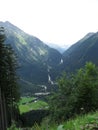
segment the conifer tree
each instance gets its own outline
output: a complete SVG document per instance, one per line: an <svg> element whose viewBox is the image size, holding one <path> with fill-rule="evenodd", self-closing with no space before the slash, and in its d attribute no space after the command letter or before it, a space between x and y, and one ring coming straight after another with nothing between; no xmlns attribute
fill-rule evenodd
<svg viewBox="0 0 98 130"><path fill-rule="evenodd" d="M0 119L1 117L0 122L0 129L5 130L6 130L7 126L6 110L5 107L5 98L3 89L4 89L5 84L6 70L6 64L4 55L5 49L5 47L3 43L4 43L5 37L4 33L4 29L2 26L0 29L0 116L1 114Z"/></svg>
<svg viewBox="0 0 98 130"><path fill-rule="evenodd" d="M6 130L7 126L7 123L10 122L14 119L14 110L15 110L17 106L17 102L19 99L19 94L17 81L16 70L17 66L16 57L13 50L12 50L11 46L7 45L4 44L5 38L4 28L2 26L0 29L0 111L1 117L0 126L2 130ZM9 119L10 121L8 121Z"/></svg>

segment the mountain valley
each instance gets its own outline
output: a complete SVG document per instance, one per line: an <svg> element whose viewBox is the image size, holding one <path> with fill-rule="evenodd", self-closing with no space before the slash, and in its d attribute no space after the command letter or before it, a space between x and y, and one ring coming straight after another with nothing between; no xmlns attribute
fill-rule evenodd
<svg viewBox="0 0 98 130"><path fill-rule="evenodd" d="M47 91L55 90L56 83L56 79L61 75L63 71L64 71L68 72L66 73L73 72L79 68L84 66L85 63L90 61L98 65L98 56L97 58L98 52L98 32L94 33L89 33L76 43L74 44L66 50L65 50L63 54L62 54L57 50L47 45L39 39L38 38L28 34L23 31L14 25L7 21L5 22L0 22L0 26L4 27L5 29L6 40L5 42L6 44L10 44L14 50L18 58L18 62L19 68L17 71L17 73L20 79L19 82L21 86L21 88L20 90L22 94L25 93L45 92L45 90L44 88L47 88ZM45 87L43 88L44 85Z"/></svg>

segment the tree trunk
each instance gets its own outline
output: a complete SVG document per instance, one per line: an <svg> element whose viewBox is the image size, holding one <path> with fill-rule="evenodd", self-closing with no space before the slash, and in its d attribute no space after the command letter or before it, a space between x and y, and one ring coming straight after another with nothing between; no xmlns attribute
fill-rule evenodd
<svg viewBox="0 0 98 130"><path fill-rule="evenodd" d="M3 111L2 98L1 88L0 89L0 130L4 130L4 124Z"/></svg>
<svg viewBox="0 0 98 130"><path fill-rule="evenodd" d="M7 114L6 107L6 103L4 93L3 94L2 98L3 100L3 106L4 118L4 124L5 130L7 129Z"/></svg>
<svg viewBox="0 0 98 130"><path fill-rule="evenodd" d="M6 107L4 94L2 94L1 89L0 87L0 130L7 130L7 120Z"/></svg>

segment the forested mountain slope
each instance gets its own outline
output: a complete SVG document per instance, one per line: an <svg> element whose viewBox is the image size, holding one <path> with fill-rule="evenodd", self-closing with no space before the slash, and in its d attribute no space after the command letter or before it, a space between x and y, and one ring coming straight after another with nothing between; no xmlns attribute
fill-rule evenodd
<svg viewBox="0 0 98 130"><path fill-rule="evenodd" d="M21 84L22 82L23 89L26 88L26 91L30 90L35 84L40 85L46 85L50 82L51 83L64 71L69 72L67 73L74 71L79 68L83 66L84 66L85 62L90 61L98 65L98 32L94 33L89 33L83 38L76 43L74 44L62 54L57 51L57 50L50 47L43 42L39 39L33 36L26 33L14 25L7 21L5 22L0 22L0 26L3 26L5 29L6 39L5 43L7 44L11 44L11 45L15 51L16 54L18 58L19 69L18 70L18 74L20 78Z"/></svg>
<svg viewBox="0 0 98 130"><path fill-rule="evenodd" d="M11 45L15 51L16 55L17 55L18 59L19 66L18 73L20 77L20 78L24 84L28 83L28 86L30 83L35 84L47 84L50 79L48 78L52 77L51 81L52 80L55 80L56 77L58 72L57 73L56 69L60 64L62 57L62 55L56 50L52 48L51 48L44 43L39 39L26 33L20 29L9 22L8 21L6 22L0 22L0 26L2 26L5 28L6 38L6 44L11 44Z"/></svg>
<svg viewBox="0 0 98 130"><path fill-rule="evenodd" d="M63 69L64 67L66 71L73 71L77 69L78 68L82 67L85 63L85 62L89 62L90 61L98 65L98 32L96 33L90 33L88 34L83 38L76 43L71 46L68 50L63 53L64 59L64 64Z"/></svg>

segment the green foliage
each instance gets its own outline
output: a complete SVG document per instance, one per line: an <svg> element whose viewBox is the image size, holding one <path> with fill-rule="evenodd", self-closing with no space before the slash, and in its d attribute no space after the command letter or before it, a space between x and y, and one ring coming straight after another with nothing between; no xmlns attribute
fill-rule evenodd
<svg viewBox="0 0 98 130"><path fill-rule="evenodd" d="M25 129L30 130L92 130L96 129L97 130L98 128L98 112L94 112L96 113L90 113L85 115L79 116L76 117L76 118L68 120L69 121L65 121L59 124L59 125L55 123L53 124L48 124L48 122L46 122L46 120L42 123L44 124L38 125L36 122L33 127L29 128L25 128ZM20 130L23 128L16 128L16 125L14 124L7 130ZM15 129L12 129L13 128Z"/></svg>
<svg viewBox="0 0 98 130"><path fill-rule="evenodd" d="M5 123L1 126L8 124L7 122L9 121L10 123L10 118L12 121L12 118L15 119L15 117L18 113L16 112L18 112L17 107L17 103L19 100L19 94L17 80L16 72L17 64L16 60L17 60L16 56L10 45L8 45L4 44L5 38L4 28L2 26L0 29L0 92L1 90L0 94L0 98L1 102L0 107L2 107L2 109L0 109L0 116L2 112L1 120L3 121L0 121ZM17 113L16 115L13 113ZM3 128L0 128L1 129L3 130Z"/></svg>
<svg viewBox="0 0 98 130"><path fill-rule="evenodd" d="M71 105L72 105L70 97L72 93L73 89L73 75L67 76L65 72L60 79L58 81L59 88L58 92L53 94L53 96L51 96L49 103L50 113L51 111L51 116L52 120L59 122L63 121L65 118L69 117L70 113L69 111L71 109ZM70 102L70 108L69 110L68 104L69 106L69 100Z"/></svg>
<svg viewBox="0 0 98 130"><path fill-rule="evenodd" d="M75 111L78 113L82 112L81 111L81 107L82 108L84 113L87 112L92 111L97 109L98 108L97 104L98 106L98 71L97 67L92 63L90 62L85 65L84 69L81 69L77 72L75 80L75 92L76 100L77 100L74 107L75 107Z"/></svg>
<svg viewBox="0 0 98 130"><path fill-rule="evenodd" d="M50 100L49 104L51 113L51 119L52 119L59 122L61 121L69 118L76 115L77 114L83 114L88 112L97 110L98 108L98 70L96 66L93 63L89 62L87 63L86 63L85 67L78 70L76 74L73 74L69 75L63 74L63 75L58 81L59 88L58 93L53 94L53 95Z"/></svg>
<svg viewBox="0 0 98 130"><path fill-rule="evenodd" d="M15 123L13 123L10 128L6 129L9 130L21 130L17 128Z"/></svg>
<svg viewBox="0 0 98 130"><path fill-rule="evenodd" d="M96 113L90 113L86 115L82 116L78 116L74 119L68 121L64 123L63 122L64 129L69 130L69 129L72 130L91 130L96 129L97 130L98 128L98 119L97 121L98 117L97 119L98 115L98 112L94 112Z"/></svg>

